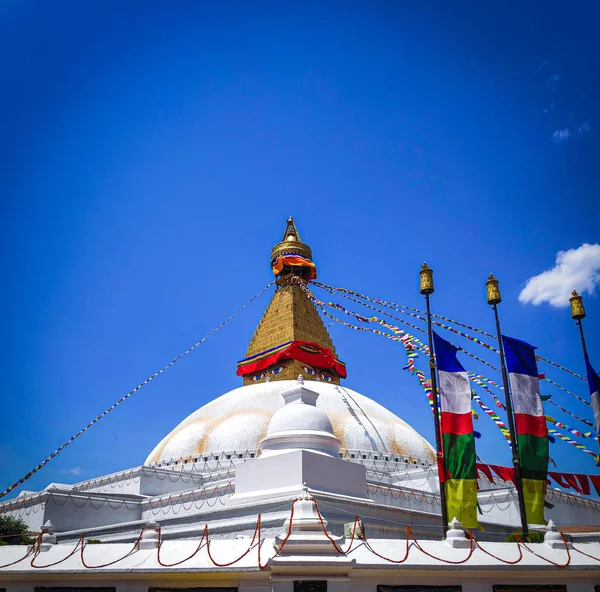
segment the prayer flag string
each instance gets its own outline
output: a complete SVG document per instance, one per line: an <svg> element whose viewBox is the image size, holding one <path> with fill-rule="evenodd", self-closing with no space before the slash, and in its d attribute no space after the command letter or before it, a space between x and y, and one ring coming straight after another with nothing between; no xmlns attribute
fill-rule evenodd
<svg viewBox="0 0 600 592"><path fill-rule="evenodd" d="M548 382L557 388L567 393L580 401L589 407L591 407L591 403L575 394L560 385L546 377L547 382Z"/></svg>
<svg viewBox="0 0 600 592"><path fill-rule="evenodd" d="M321 306L325 306L339 310L344 313L353 316L362 322L374 322L386 327L393 331L402 331L401 329L382 320L377 317L365 317L357 313L350 311L339 304L331 302L324 302L320 300L309 290L305 288L306 292ZM369 308L396 320L407 326L426 334L426 330L403 319L394 316L379 309L373 307L367 306ZM460 351L496 371L499 372L498 368L492 364L461 347L455 346ZM428 347L423 343L426 348Z"/></svg>
<svg viewBox="0 0 600 592"><path fill-rule="evenodd" d="M505 409L504 403L498 399L496 395L487 387L485 385L484 381L504 391L503 387L494 381L482 375L475 375L472 373L468 373L471 380L486 390L494 399L497 407ZM550 398L544 398L547 396L543 396L545 402L547 402L553 405L565 413L590 427L594 427L591 422L573 413ZM573 428L563 427L572 433L577 436L581 433L581 432ZM558 427L566 426L566 424L562 424ZM583 434L582 432L582 437L587 437Z"/></svg>
<svg viewBox="0 0 600 592"><path fill-rule="evenodd" d="M494 347L472 336L462 332L448 325L432 320L432 324L436 325L476 343L493 352L499 355L499 351ZM342 294L342 296L361 305L391 317L401 322L407 322L386 312L380 309L375 308L357 299L347 295ZM387 307L389 308L427 323L427 319L417 314L415 314L401 308ZM323 284L318 283L319 287L333 294L333 289L330 289ZM432 313L432 317L445 318ZM367 299L364 295L359 297ZM378 303L385 306L383 302ZM411 308L408 310L419 310Z"/></svg>
<svg viewBox="0 0 600 592"><path fill-rule="evenodd" d="M554 424L557 428L563 429L569 432L578 437L584 438L588 438L596 435L593 431L587 432L582 432L567 425L557 420L551 416L546 415L546 419L548 423Z"/></svg>
<svg viewBox="0 0 600 592"><path fill-rule="evenodd" d="M473 394L472 399L476 401L481 408L494 422L500 430L503 435L507 441L510 448L512 448L512 444L510 436L510 432L507 426L495 412L484 404L479 395Z"/></svg>
<svg viewBox="0 0 600 592"><path fill-rule="evenodd" d="M597 454L589 450L584 446L580 444L568 437L554 429L550 428L549 427L548 431L551 435L570 444L575 447L592 456L597 463L600 460L600 456Z"/></svg>
<svg viewBox="0 0 600 592"><path fill-rule="evenodd" d="M506 409L505 405L485 383L482 381L487 379L480 375L474 376L472 373L468 373L471 380L491 395L495 402L497 407L504 410ZM587 438L592 436L595 432L582 432L563 423L557 420L551 416L547 415L546 418L547 422L555 425L559 428L564 429L576 436L583 438ZM587 423L589 423L580 418L576 418ZM501 388L499 385L495 385Z"/></svg>
<svg viewBox="0 0 600 592"><path fill-rule="evenodd" d="M425 314L425 312L417 308L407 306L383 300L373 297L366 296L348 289L329 286L320 282L314 281L313 284L324 289L333 290L340 293L352 295L357 297L389 308L401 312L399 309L404 309L418 313ZM430 313L432 317L441 319L466 328L495 339L497 337L492 334L441 315L433 313Z"/></svg>
<svg viewBox="0 0 600 592"><path fill-rule="evenodd" d="M364 295L345 288L340 288L331 286L315 281L313 284L323 289L353 296L384 306L393 310L407 314L405 311L411 311L418 313L425 314L425 312L417 308L399 304ZM432 313L431 316L465 328L493 339L498 339L495 335L456 320L437 314ZM549 364L583 381L588 381L585 377L559 364L541 356L537 356L539 360ZM437 322L431 321L435 324L456 333L493 351L497 351L494 347L484 343L480 340ZM410 315L420 319L417 315Z"/></svg>
<svg viewBox="0 0 600 592"><path fill-rule="evenodd" d="M306 291L309 297L320 309L324 315L331 319L335 322L356 330L374 333L402 343L408 355L408 360L404 369L409 371L417 377L427 397L428 402L433 413L434 405L431 384L423 371L416 368L413 359L419 355L414 350L418 348L427 353L429 348L411 335L397 328L395 329L405 335L401 338L378 330L365 327L360 327L344 321L334 316L325 309L325 306L334 303L324 303L317 298L308 289ZM474 395L473 398L485 412L489 415L499 428L511 447L510 434L505 424L498 415L486 406L481 400L478 395ZM342 311L358 317L365 322L369 322L373 320L367 318L347 310L340 307Z"/></svg>
<svg viewBox="0 0 600 592"><path fill-rule="evenodd" d="M166 365L138 385L108 408L79 431L20 479L11 485L5 490L0 493L0 498L5 496L30 478L58 455L63 450L86 431L132 395L168 369L181 359L189 354L207 339L220 329L236 316L275 283L274 280L256 294L247 302L201 339Z"/></svg>
<svg viewBox="0 0 600 592"><path fill-rule="evenodd" d="M366 317L350 310L337 303L320 301L303 283L302 286L311 301L317 305L324 314L335 322L357 330L374 333L396 341L401 341L406 351L408 358L407 365L403 368L416 376L425 392L432 411L433 409L433 398L430 382L422 371L417 369L414 362L419 350L427 354L429 350L428 346L412 335L399 328L376 317ZM360 327L343 321L328 312L325 307L333 308L354 317L359 321L367 324L374 322L379 324L390 330L393 334L366 327ZM498 388L504 390L498 383L482 375L468 372L470 380L488 392L494 400L497 407L505 410L505 405L485 383L488 383ZM473 398L482 409L496 424L510 445L510 433L506 425L498 415L493 410L486 406L478 395L474 393ZM569 431L574 435L584 437L591 435L569 427L548 415L546 421ZM380 312L420 331L425 332L425 330L410 323L369 306L373 310ZM594 455L583 446L563 435L562 439L567 441L579 449ZM483 361L476 356L465 350L458 348L479 361Z"/></svg>
<svg viewBox="0 0 600 592"><path fill-rule="evenodd" d="M576 415L562 406L551 399L549 399L546 401L558 408L565 413L578 420L590 427L594 427L593 423Z"/></svg>
<svg viewBox="0 0 600 592"><path fill-rule="evenodd" d="M385 327L393 331L397 334L390 334L380 330L367 327L361 327L344 321L333 315L326 310L324 306L330 306L355 317L362 322L368 323L376 319L373 318L369 319L333 303L325 303L316 298L312 292L303 284L301 284L310 300L321 310L324 315L337 323L355 330L376 334L401 343L404 347L408 357L408 361L404 369L416 376L425 393L432 412L434 408L432 389L430 380L426 377L424 372L415 367L414 363L414 359L417 355L412 344L415 340L424 346L418 339L402 330L382 322Z"/></svg>
<svg viewBox="0 0 600 592"><path fill-rule="evenodd" d="M494 400L497 407L501 409L505 409L505 405L486 384L484 381L486 379L481 375L476 375L471 372L467 372L469 379L482 388L491 395Z"/></svg>
<svg viewBox="0 0 600 592"><path fill-rule="evenodd" d="M372 302L392 308L391 303L372 298L341 288L336 288L323 284L320 282L312 282L330 293L339 292L344 297L377 312L381 313L414 329L425 333L426 330L400 318L390 314L382 310L369 305L345 294L351 294L360 298L367 299ZM499 353L494 348L473 337L453 329L443 324L433 321L433 323L444 328L454 332L459 335L471 340L497 353ZM544 374L544 378L551 384L582 402L588 406L591 404L586 400L582 398L548 378ZM459 348L459 350L494 370L499 371L496 367L481 358L462 348ZM495 386L503 390L502 386L492 380L486 378L481 375L476 375L477 378L482 379ZM341 305L337 305L333 303L321 303L324 305L329 305L348 314L354 314L350 312L347 312ZM486 389L493 396L497 406L503 409L503 403L499 401L492 392ZM590 423L578 417L571 413L569 414L589 425L592 425ZM455 322L450 319L448 319L439 315L431 315L448 320L451 322ZM556 364L552 364L572 374L575 374ZM410 315L424 321L427 320L417 315ZM537 359L546 361L552 363L541 356L537 356ZM368 321L374 320L379 322L379 319L372 317ZM425 351L428 351L428 347L424 344L420 344L425 347ZM471 379L482 387L482 385L472 378ZM362 319L366 318L358 315ZM393 305L397 307L401 305ZM411 310L419 310L411 308ZM393 327L391 324L389 327Z"/></svg>

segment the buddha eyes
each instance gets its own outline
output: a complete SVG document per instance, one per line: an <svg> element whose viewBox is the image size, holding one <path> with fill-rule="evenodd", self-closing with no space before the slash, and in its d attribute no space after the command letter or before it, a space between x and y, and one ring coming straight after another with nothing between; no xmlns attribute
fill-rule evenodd
<svg viewBox="0 0 600 592"><path fill-rule="evenodd" d="M271 371L271 374L275 375L278 374L284 370L283 366L279 366L281 367L276 368Z"/></svg>
<svg viewBox="0 0 600 592"><path fill-rule="evenodd" d="M252 379L254 381L258 381L262 379L265 375L264 373L260 373L253 376Z"/></svg>
<svg viewBox="0 0 600 592"><path fill-rule="evenodd" d="M302 369L306 373L311 376L314 376L318 374L318 376L317 380L322 380L326 382L330 382L332 381L332 377L330 374L323 372L319 374L317 372L315 369L308 366L303 366Z"/></svg>

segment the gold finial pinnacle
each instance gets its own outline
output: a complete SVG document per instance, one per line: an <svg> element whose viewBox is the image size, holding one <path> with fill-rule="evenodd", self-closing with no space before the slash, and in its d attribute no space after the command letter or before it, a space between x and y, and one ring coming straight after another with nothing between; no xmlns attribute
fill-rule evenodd
<svg viewBox="0 0 600 592"><path fill-rule="evenodd" d="M281 241L274 246L271 252L271 266L276 277L289 275L291 273L309 279L316 279L316 269L312 261L312 251L308 245L302 241L294 220L291 215L287 220L285 229ZM279 263L279 267L276 267L277 260L284 256L298 256L309 261L309 265L305 265L301 262L291 267ZM305 267L308 269L297 269L297 267ZM309 270L308 267L312 267L313 271Z"/></svg>
<svg viewBox="0 0 600 592"><path fill-rule="evenodd" d="M502 300L499 288L499 282L491 272L488 276L488 279L486 283L487 301L489 305L494 305L499 304Z"/></svg>
<svg viewBox="0 0 600 592"><path fill-rule="evenodd" d="M575 290L572 291L572 296L578 296L578 292Z"/></svg>
<svg viewBox="0 0 600 592"><path fill-rule="evenodd" d="M585 318L586 314L585 309L583 304L583 300L582 296L578 294L577 290L573 290L571 298L569 299L571 307L571 314L573 319L579 321L584 318Z"/></svg>
<svg viewBox="0 0 600 592"><path fill-rule="evenodd" d="M420 293L424 295L428 295L434 293L433 270L428 266L426 262L423 262L422 267L420 271Z"/></svg>
<svg viewBox="0 0 600 592"><path fill-rule="evenodd" d="M290 241L301 242L300 236L292 216L290 216L287 221L282 241Z"/></svg>

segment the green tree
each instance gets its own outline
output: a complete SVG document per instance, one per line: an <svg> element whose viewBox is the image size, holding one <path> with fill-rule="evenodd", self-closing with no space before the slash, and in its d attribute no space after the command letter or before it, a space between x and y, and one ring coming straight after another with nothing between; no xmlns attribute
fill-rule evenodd
<svg viewBox="0 0 600 592"><path fill-rule="evenodd" d="M11 545L30 544L31 539L25 536L29 529L25 522L23 520L14 518L13 517L0 515L0 545Z"/></svg>
<svg viewBox="0 0 600 592"><path fill-rule="evenodd" d="M518 536L520 540L525 542L536 543L540 543L544 542L544 533L537 531L529 531L529 540L527 541L524 538L522 532L518 532L511 534L507 537L506 542L516 542L516 536Z"/></svg>

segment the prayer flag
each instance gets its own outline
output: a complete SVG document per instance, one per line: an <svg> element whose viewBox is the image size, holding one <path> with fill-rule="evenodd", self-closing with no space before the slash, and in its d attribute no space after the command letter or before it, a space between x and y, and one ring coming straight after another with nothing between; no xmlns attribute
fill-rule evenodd
<svg viewBox="0 0 600 592"><path fill-rule="evenodd" d="M592 406L594 414L594 422L598 436L598 442L600 446L600 377L591 364L586 351L585 354L585 362Z"/></svg>
<svg viewBox="0 0 600 592"><path fill-rule="evenodd" d="M471 388L467 373L458 360L456 354L458 348L442 338L437 333L433 332L437 366L441 415L441 427L446 474L444 480L440 474L440 484L445 487L446 492L448 515L450 519L456 517L466 528L477 528L477 479L475 447L471 407Z"/></svg>
<svg viewBox="0 0 600 592"><path fill-rule="evenodd" d="M514 414L519 458L521 467L522 485L527 521L533 524L545 524L544 511L549 456L548 445L548 431L540 392L538 371L535 354L536 347L520 340L502 335L502 339L504 347Z"/></svg>

